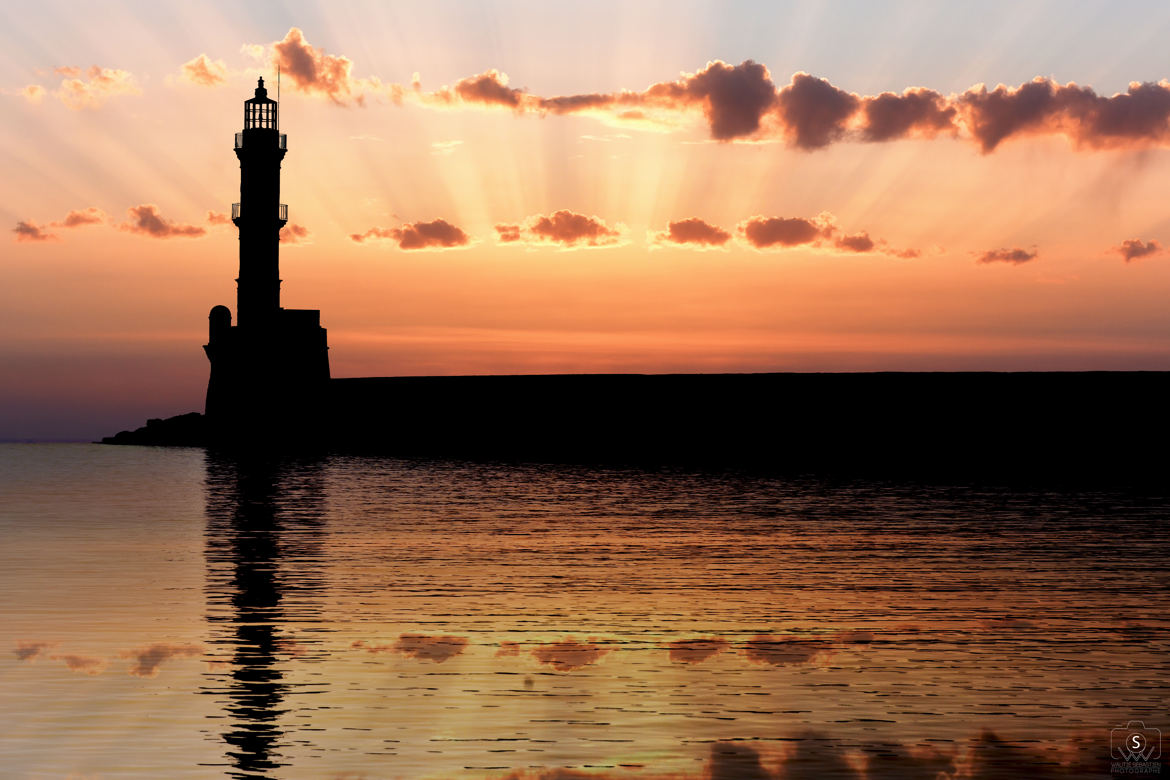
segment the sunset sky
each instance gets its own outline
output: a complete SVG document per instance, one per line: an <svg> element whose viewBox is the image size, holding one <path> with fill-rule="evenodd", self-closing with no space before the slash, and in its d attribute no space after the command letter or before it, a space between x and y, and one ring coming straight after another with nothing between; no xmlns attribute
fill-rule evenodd
<svg viewBox="0 0 1170 780"><path fill-rule="evenodd" d="M231 144L258 76L281 77L281 129L289 138L281 185L292 221L281 252L284 306L322 309L334 376L572 372L1170 369L1170 81L1170 5L1163 3L695 3L107 3L89 7L51 1L0 6L0 216L8 227L0 262L0 438L89 438L202 407L209 365L202 352L210 306L235 303L236 230L224 216L239 195L239 169Z"/></svg>

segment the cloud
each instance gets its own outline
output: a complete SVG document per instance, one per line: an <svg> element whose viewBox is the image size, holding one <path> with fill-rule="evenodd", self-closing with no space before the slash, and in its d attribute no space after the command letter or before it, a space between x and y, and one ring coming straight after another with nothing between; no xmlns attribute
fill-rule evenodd
<svg viewBox="0 0 1170 780"><path fill-rule="evenodd" d="M106 666L106 662L103 658L78 655L74 654L55 654L50 656L51 660L59 660L63 661L69 670L92 675L100 674Z"/></svg>
<svg viewBox="0 0 1170 780"><path fill-rule="evenodd" d="M1076 145L1091 148L1106 148L1165 145L1170 139L1170 82L1132 82L1126 92L1107 97L1099 95L1092 89L1071 83L1061 85L1049 79L1038 77L1013 89L1001 84L989 92L985 85L976 85L954 99L969 131L984 153L990 153L1002 142L1014 136L1044 134L1063 134Z"/></svg>
<svg viewBox="0 0 1170 780"><path fill-rule="evenodd" d="M381 85L377 79L356 79L351 76L353 62L345 56L326 54L324 50L310 45L299 28L291 27L283 40L271 45L272 66L279 66L283 74L291 78L293 86L304 93L322 95L341 106L351 101L364 106L364 91L378 89Z"/></svg>
<svg viewBox="0 0 1170 780"><path fill-rule="evenodd" d="M297 244L310 243L311 233L308 229L299 224L293 223L289 223L279 231L279 242L283 244L293 245Z"/></svg>
<svg viewBox="0 0 1170 780"><path fill-rule="evenodd" d="M42 100L46 93L46 89L42 86L38 84L30 84L20 90L18 93L31 103L35 104L39 104Z"/></svg>
<svg viewBox="0 0 1170 780"><path fill-rule="evenodd" d="M56 642L36 641L28 641L26 642L19 642L13 650L14 654L18 660L31 662L42 655L47 650L56 645Z"/></svg>
<svg viewBox="0 0 1170 780"><path fill-rule="evenodd" d="M402 634L392 648L397 652L406 657L421 660L426 660L441 663L462 653L469 641L467 637L455 636L431 636L419 634Z"/></svg>
<svg viewBox="0 0 1170 780"><path fill-rule="evenodd" d="M48 232L42 227L31 221L19 221L13 231L16 237L15 240L21 242L43 242L47 241L58 240L58 236Z"/></svg>
<svg viewBox="0 0 1170 780"><path fill-rule="evenodd" d="M979 264L987 264L999 262L1018 265L1036 259L1038 255L1038 251L1034 249L1030 251L1020 248L1003 248L985 251L976 259Z"/></svg>
<svg viewBox="0 0 1170 780"><path fill-rule="evenodd" d="M99 224L105 221L106 215L102 210L95 207L89 207L84 209L70 211L63 220L55 224L61 227L70 228L93 224Z"/></svg>
<svg viewBox="0 0 1170 780"><path fill-rule="evenodd" d="M530 652L540 663L548 665L557 671L574 671L597 662L600 658L610 652L611 648L602 647L594 643L593 637L585 642L579 642L570 636L560 641L537 646Z"/></svg>
<svg viewBox="0 0 1170 780"><path fill-rule="evenodd" d="M1170 146L1170 81L1131 83L1127 91L1108 97L1072 83L1063 85L1040 77L1014 88L1001 85L990 91L982 84L949 97L926 87L910 87L902 91L863 97L803 71L795 73L788 84L778 88L766 67L749 59L734 66L716 59L695 73L684 73L674 81L657 82L642 90L543 97L510 86L507 74L492 69L431 92L422 92L417 75L409 86L390 85L388 93L397 104L407 99L435 107L495 106L521 114L589 114L613 121L639 123L663 129L679 125L671 116L701 111L711 139L721 141L785 139L796 148L815 150L843 140L886 142L904 138L969 137L987 154L1008 138L1030 134L1063 134L1078 147L1095 148Z"/></svg>
<svg viewBox="0 0 1170 780"><path fill-rule="evenodd" d="M773 217L769 219L758 215L739 224L738 230L752 247L759 249L775 247L789 247L810 244L830 236L834 230L830 215L824 214L814 219Z"/></svg>
<svg viewBox="0 0 1170 780"><path fill-rule="evenodd" d="M521 226L517 224L498 224L493 227L497 232L498 241L501 243L511 243L520 241L521 237Z"/></svg>
<svg viewBox="0 0 1170 780"><path fill-rule="evenodd" d="M212 60L205 54L201 54L181 66L181 73L183 78L191 83L201 86L215 86L225 82L227 77L227 65L221 60Z"/></svg>
<svg viewBox="0 0 1170 780"><path fill-rule="evenodd" d="M68 107L75 110L98 107L111 97L126 95L137 95L142 93L129 71L93 66L83 72L81 68L69 66L56 68L55 72L65 77L56 91L50 93ZM31 100L38 101L46 92L37 85L30 85L22 91Z"/></svg>
<svg viewBox="0 0 1170 780"><path fill-rule="evenodd" d="M881 142L910 137L932 138L941 133L955 134L959 130L955 122L958 112L943 96L932 90L916 87L905 90L901 95L886 92L874 97L863 97L861 104L862 123L860 129L863 139L872 142Z"/></svg>
<svg viewBox="0 0 1170 780"><path fill-rule="evenodd" d="M432 150L432 154L440 156L447 156L453 154L457 147L463 144L463 140L451 140L449 141L439 141L431 143Z"/></svg>
<svg viewBox="0 0 1170 780"><path fill-rule="evenodd" d="M231 223L231 219L227 213L217 212L208 210L206 221L212 225L226 225Z"/></svg>
<svg viewBox="0 0 1170 780"><path fill-rule="evenodd" d="M622 234L621 226L611 228L599 217L580 214L567 210L560 210L548 215L533 215L521 224L500 224L495 226L500 243L521 242L531 244L557 245L564 248L599 247L621 244Z"/></svg>
<svg viewBox="0 0 1170 780"><path fill-rule="evenodd" d="M121 652L120 657L129 659L133 661L128 671L130 675L142 677L152 677L156 675L160 665L172 658L196 656L202 653L203 649L199 645L189 644L154 643L143 647Z"/></svg>
<svg viewBox="0 0 1170 780"><path fill-rule="evenodd" d="M464 102L506 106L510 108L520 108L525 91L508 87L508 77L494 68L484 73L460 80L454 87L454 93Z"/></svg>
<svg viewBox="0 0 1170 780"><path fill-rule="evenodd" d="M1113 251L1117 252L1127 262L1154 254L1160 252L1162 248L1157 241L1152 240L1148 242L1144 242L1139 239L1128 239L1123 241L1120 247L1116 247Z"/></svg>
<svg viewBox="0 0 1170 780"><path fill-rule="evenodd" d="M745 655L751 662L776 666L801 664L811 662L816 656L831 652L832 646L830 642L824 640L800 637L777 637L765 635L759 635L745 642L742 648Z"/></svg>
<svg viewBox="0 0 1170 780"><path fill-rule="evenodd" d="M835 87L827 81L799 71L793 76L790 84L782 89L777 97L777 111L784 127L785 134L794 146L804 149L814 149L826 146L844 135L847 121L857 110L861 100L857 96Z"/></svg>
<svg viewBox="0 0 1170 780"><path fill-rule="evenodd" d="M130 222L120 224L119 229L136 234L147 235L156 238L187 237L196 237L206 234L206 228L200 226L177 224L165 219L159 214L157 206L150 204L143 204L127 209Z"/></svg>
<svg viewBox="0 0 1170 780"><path fill-rule="evenodd" d="M734 67L721 61L709 62L706 68L671 85L656 85L647 90L648 95L659 91L671 96L681 93L686 101L700 103L713 139L723 141L752 136L760 129L761 118L772 108L776 100L776 90L766 66L747 60Z"/></svg>
<svg viewBox="0 0 1170 780"><path fill-rule="evenodd" d="M670 661L685 663L698 663L719 654L728 648L729 644L726 640L720 637L707 637L701 638L675 640L668 644Z"/></svg>
<svg viewBox="0 0 1170 780"><path fill-rule="evenodd" d="M471 243L469 236L462 230L442 219L438 219L428 222L407 223L398 228L391 229L375 227L363 233L350 234L350 239L357 243L364 243L371 240L379 239L396 241L400 249L407 250L434 249L442 249L466 246Z"/></svg>
<svg viewBox="0 0 1170 780"><path fill-rule="evenodd" d="M862 232L857 234L840 236L835 240L834 245L839 248L859 253L871 252L875 247L875 243L866 232Z"/></svg>
<svg viewBox="0 0 1170 780"><path fill-rule="evenodd" d="M670 222L666 231L655 234L652 238L653 243L660 244L670 244L695 248L705 248L724 247L732 237L730 233L699 218L689 218Z"/></svg>
<svg viewBox="0 0 1170 780"><path fill-rule="evenodd" d="M54 240L58 240L59 236L48 231L49 228L65 228L70 229L95 224L103 223L106 219L106 215L102 210L95 207L88 207L84 209L70 211L63 219L50 222L43 226L38 225L31 220L19 221L13 231L16 235L16 241L40 242Z"/></svg>

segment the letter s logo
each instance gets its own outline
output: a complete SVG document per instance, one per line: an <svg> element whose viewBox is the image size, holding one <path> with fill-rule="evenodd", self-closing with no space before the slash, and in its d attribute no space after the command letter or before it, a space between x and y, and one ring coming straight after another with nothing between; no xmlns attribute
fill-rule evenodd
<svg viewBox="0 0 1170 780"><path fill-rule="evenodd" d="M1130 736L1130 744L1131 750L1137 752L1141 752L1141 746L1142 740L1141 735L1135 733Z"/></svg>

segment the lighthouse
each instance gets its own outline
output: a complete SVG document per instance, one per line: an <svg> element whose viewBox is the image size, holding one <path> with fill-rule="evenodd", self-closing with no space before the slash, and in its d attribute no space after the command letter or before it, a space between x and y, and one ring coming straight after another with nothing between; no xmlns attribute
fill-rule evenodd
<svg viewBox="0 0 1170 780"><path fill-rule="evenodd" d="M243 129L235 134L234 150L240 164L240 201L232 204L231 217L239 232L236 324L228 306L216 305L209 314L209 339L204 348L211 365L205 411L215 438L223 444L261 443L285 438L294 431L300 436L321 418L329 372L326 330L320 326L320 310L286 309L280 306L279 235L288 220L288 207L280 202L280 168L287 151L287 136L279 131L279 103L269 97L261 77L252 98L245 100Z"/></svg>

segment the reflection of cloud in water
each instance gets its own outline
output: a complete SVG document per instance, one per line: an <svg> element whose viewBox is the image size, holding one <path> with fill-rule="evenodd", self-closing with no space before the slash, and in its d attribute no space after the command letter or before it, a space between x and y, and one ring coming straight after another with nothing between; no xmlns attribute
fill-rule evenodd
<svg viewBox="0 0 1170 780"><path fill-rule="evenodd" d="M539 662L550 666L557 671L573 671L594 663L611 650L611 648L602 647L594 643L594 637L585 642L579 642L571 636L561 641L537 646L532 649L532 654Z"/></svg>
<svg viewBox="0 0 1170 780"><path fill-rule="evenodd" d="M445 635L441 636L434 636L418 634L402 634L394 644L383 644L379 645L369 644L362 640L357 640L350 644L352 648L364 650L369 653L395 652L409 658L431 661L441 663L462 653L468 643L467 637Z"/></svg>
<svg viewBox="0 0 1170 780"><path fill-rule="evenodd" d="M766 635L760 635L746 641L742 647L745 656L752 662L776 666L801 664L811 662L817 655L830 653L833 648L831 643L825 640L799 637L778 637Z"/></svg>
<svg viewBox="0 0 1170 780"><path fill-rule="evenodd" d="M783 740L790 745L784 749L771 749L733 741L712 742L703 769L693 772L656 772L650 765L635 771L617 769L600 772L557 769L512 772L496 776L495 780L672 780L1022 780L1085 779L1109 776L1109 746L1099 738L1074 741L1058 755L1047 755L1037 748L1010 743L986 730L970 740L966 749L941 750L932 746L908 746L892 741L871 745L846 746L826 734L807 732Z"/></svg>
<svg viewBox="0 0 1170 780"><path fill-rule="evenodd" d="M192 644L155 643L147 646L122 652L119 657L131 659L133 662L129 670L129 674L142 677L152 677L156 675L160 665L171 658L195 656L200 655L203 651L201 646Z"/></svg>
<svg viewBox="0 0 1170 780"><path fill-rule="evenodd" d="M41 655L47 650L57 644L53 642L37 641L30 642L19 642L13 651L18 660L31 662Z"/></svg>
<svg viewBox="0 0 1170 780"><path fill-rule="evenodd" d="M703 638L681 639L668 643L670 661L685 663L698 663L714 656L724 651L729 645L728 641L720 637L707 637Z"/></svg>
<svg viewBox="0 0 1170 780"><path fill-rule="evenodd" d="M839 632L835 637L837 641L848 644L869 644L873 642L875 638L873 632L866 630L856 629Z"/></svg>
<svg viewBox="0 0 1170 780"><path fill-rule="evenodd" d="M55 654L50 656L51 660L59 660L63 662L69 670L92 675L96 675L102 672L106 665L106 661L99 657L95 657L72 654Z"/></svg>
<svg viewBox="0 0 1170 780"><path fill-rule="evenodd" d="M496 653L496 657L513 657L521 655L521 646L519 643L510 641L502 641Z"/></svg>

